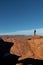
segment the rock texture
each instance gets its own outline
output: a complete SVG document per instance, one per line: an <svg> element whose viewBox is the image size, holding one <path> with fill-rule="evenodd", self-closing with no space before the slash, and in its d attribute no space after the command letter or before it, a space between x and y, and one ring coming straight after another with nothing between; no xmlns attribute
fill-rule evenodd
<svg viewBox="0 0 43 65"><path fill-rule="evenodd" d="M22 60L28 58L32 58L36 59L43 60L43 36L12 36L6 37L8 36L2 36L1 38L5 41L9 42L13 42L14 43L10 50L10 53L13 54L20 56L22 56L17 60Z"/></svg>

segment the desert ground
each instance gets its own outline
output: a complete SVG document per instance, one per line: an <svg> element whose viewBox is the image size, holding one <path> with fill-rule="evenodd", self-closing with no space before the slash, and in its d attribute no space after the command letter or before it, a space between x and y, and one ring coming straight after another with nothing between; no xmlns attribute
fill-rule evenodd
<svg viewBox="0 0 43 65"><path fill-rule="evenodd" d="M43 65L43 36L38 36L38 35L35 35L35 36L24 36L24 35L18 35L18 36L16 35L16 36L4 36L4 35L3 36L0 36L0 48L1 50L0 50L0 58L2 56L4 57L5 55L4 54L8 52L10 54L10 57L9 56L9 55L5 57L4 60L6 60L6 57L7 57L7 59L9 59L8 61L6 61L6 63L7 65L37 65L38 64L38 65ZM9 62L11 63L12 62L13 64L9 64ZM5 65L5 62L3 62L4 64ZM9 45L11 45L10 47ZM14 57L14 55L16 56ZM15 57L17 57L16 59ZM11 60L9 58L11 58ZM0 62L2 62L1 60ZM12 61L14 61L13 63ZM11 45L12 42L12 45ZM6 44L8 44L6 45ZM16 61L18 61L16 62ZM3 43L3 44L2 44ZM4 45L5 44L5 45ZM7 45L8 45L8 46ZM15 59L14 58L15 58ZM9 61L9 62L8 61ZM11 61L11 62L10 61ZM7 63L8 63L8 64ZM14 64L15 63L15 64ZM2 65L2 64L1 65Z"/></svg>

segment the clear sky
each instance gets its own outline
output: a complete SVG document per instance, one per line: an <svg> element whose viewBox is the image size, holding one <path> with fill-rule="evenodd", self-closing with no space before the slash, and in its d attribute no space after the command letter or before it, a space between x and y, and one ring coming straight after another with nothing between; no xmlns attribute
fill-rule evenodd
<svg viewBox="0 0 43 65"><path fill-rule="evenodd" d="M0 33L3 33L14 32L22 30L28 30L35 29L40 28L38 29L43 28L43 0L0 0Z"/></svg>

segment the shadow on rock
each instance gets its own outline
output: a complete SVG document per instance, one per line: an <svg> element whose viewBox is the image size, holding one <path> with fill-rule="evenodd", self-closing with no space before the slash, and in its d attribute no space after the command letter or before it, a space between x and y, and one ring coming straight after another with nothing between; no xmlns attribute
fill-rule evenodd
<svg viewBox="0 0 43 65"><path fill-rule="evenodd" d="M0 38L0 65L17 65L15 64L22 65L43 65L43 60L39 60L31 58L27 58L23 60L20 60L18 61L19 56L11 54L10 55L10 50L13 45L13 43L11 42L6 42Z"/></svg>
<svg viewBox="0 0 43 65"><path fill-rule="evenodd" d="M20 60L19 63L21 63L23 65L43 65L43 60L40 60L31 58L27 58L23 60Z"/></svg>
<svg viewBox="0 0 43 65"><path fill-rule="evenodd" d="M10 49L13 45L13 43L11 42L6 42L0 38L0 65L16 65L17 62L18 64L18 60L19 56L10 54Z"/></svg>

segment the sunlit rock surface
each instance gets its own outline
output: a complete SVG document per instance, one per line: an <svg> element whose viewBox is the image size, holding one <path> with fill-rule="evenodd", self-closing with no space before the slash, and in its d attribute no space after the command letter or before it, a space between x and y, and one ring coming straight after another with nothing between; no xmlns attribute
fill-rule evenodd
<svg viewBox="0 0 43 65"><path fill-rule="evenodd" d="M5 41L9 42L13 42L14 43L10 50L11 55L12 54L15 54L19 56L22 56L17 60L21 60L25 58L30 58L39 59L43 60L43 36L7 36L9 37L5 36L0 37Z"/></svg>

